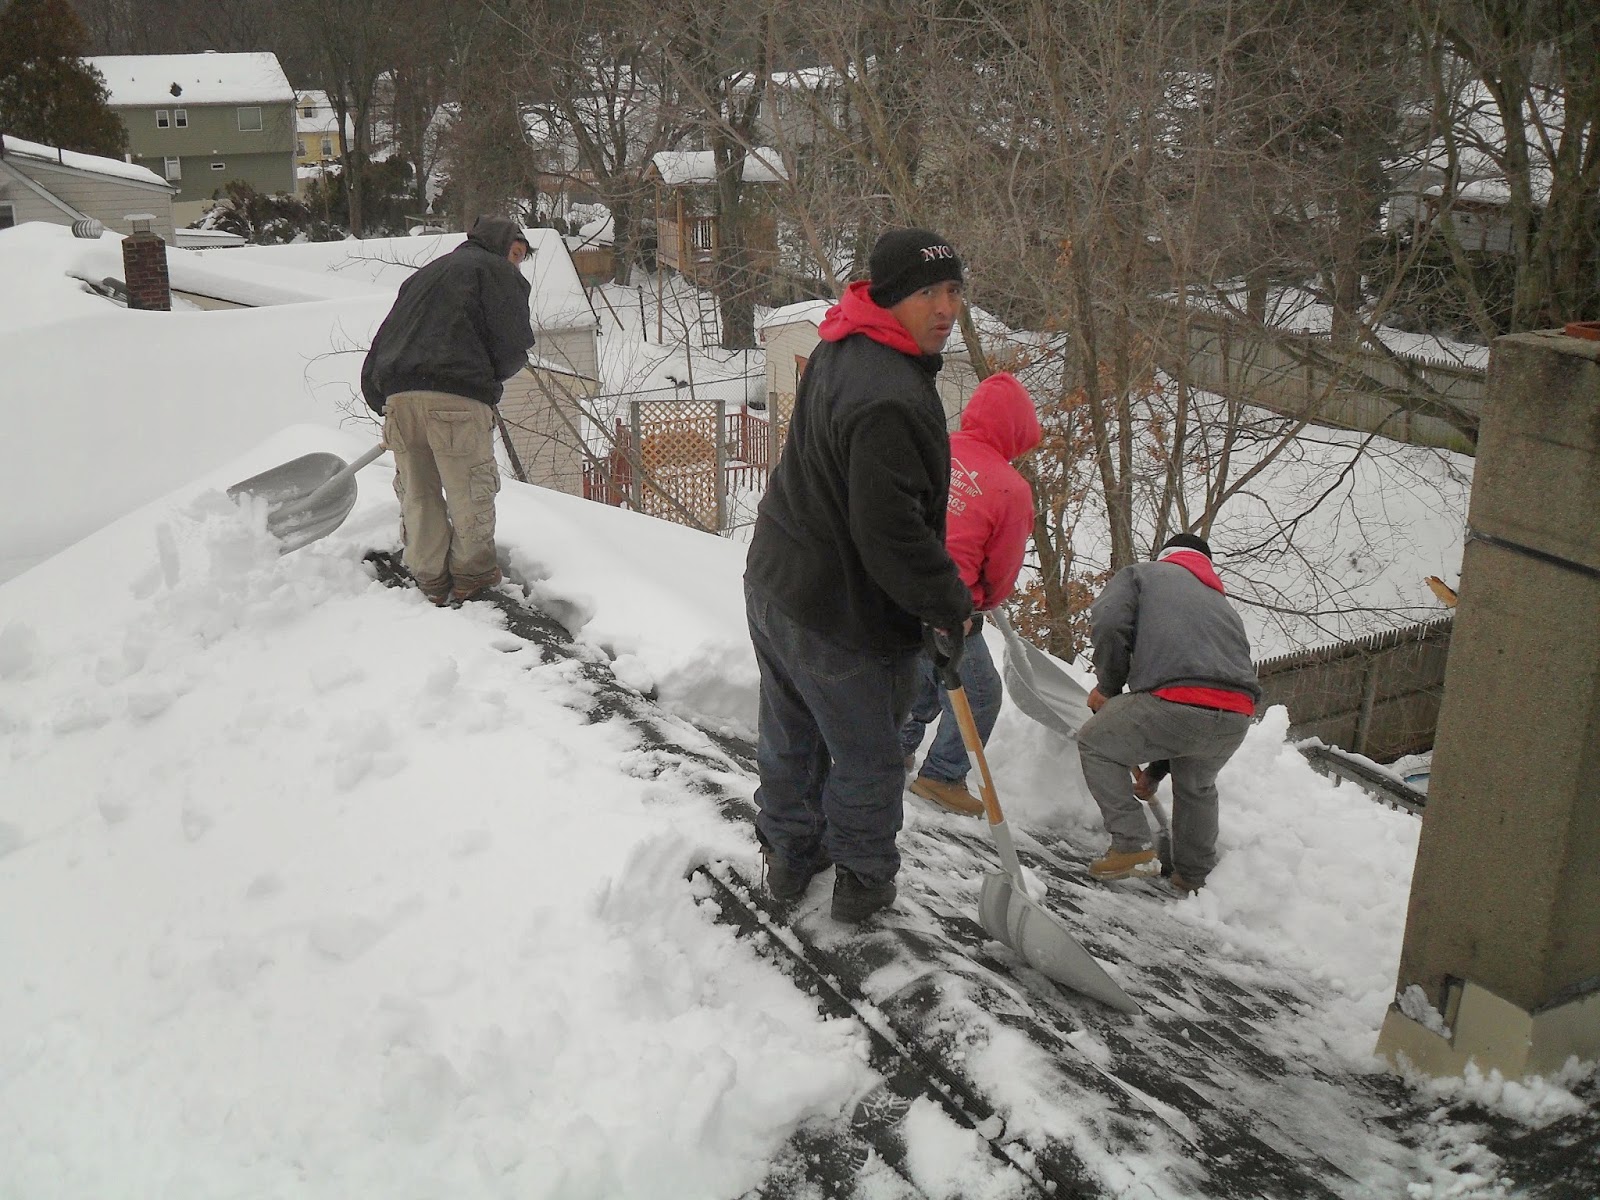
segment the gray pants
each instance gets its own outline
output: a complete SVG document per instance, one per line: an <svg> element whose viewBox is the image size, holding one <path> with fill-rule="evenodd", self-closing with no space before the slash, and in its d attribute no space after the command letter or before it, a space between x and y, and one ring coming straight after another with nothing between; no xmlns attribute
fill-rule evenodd
<svg viewBox="0 0 1600 1200"><path fill-rule="evenodd" d="M1143 805L1132 793L1131 767L1157 760L1169 759L1174 797L1172 820L1172 865L1176 873L1193 886L1203 883L1215 864L1218 817L1217 774L1243 741L1250 722L1248 715L1173 703L1146 693L1126 693L1113 697L1083 725L1077 738L1085 781L1101 812L1115 851L1129 852L1151 847L1151 836Z"/></svg>
<svg viewBox="0 0 1600 1200"><path fill-rule="evenodd" d="M404 564L425 590L444 591L452 585L463 590L495 582L498 570L495 545L495 498L501 485L493 451L493 409L480 401L443 392L421 390L398 393L386 399L385 440L396 461L395 491L401 503L404 541Z"/></svg>

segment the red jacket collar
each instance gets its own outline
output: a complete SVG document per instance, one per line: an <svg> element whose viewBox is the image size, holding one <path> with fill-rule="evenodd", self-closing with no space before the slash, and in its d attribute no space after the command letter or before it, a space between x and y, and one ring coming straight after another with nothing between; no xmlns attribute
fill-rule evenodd
<svg viewBox="0 0 1600 1200"><path fill-rule="evenodd" d="M858 281L849 285L837 304L828 310L819 328L821 340L836 342L856 333L862 333L875 341L908 355L921 358L925 355L905 327L888 311L870 300L867 281Z"/></svg>

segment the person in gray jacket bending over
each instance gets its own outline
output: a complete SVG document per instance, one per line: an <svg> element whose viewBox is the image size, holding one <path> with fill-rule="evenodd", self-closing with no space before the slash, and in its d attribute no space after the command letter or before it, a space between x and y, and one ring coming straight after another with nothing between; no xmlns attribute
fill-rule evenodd
<svg viewBox="0 0 1600 1200"><path fill-rule="evenodd" d="M508 218L480 217L461 246L417 270L400 288L396 302L375 335L360 377L366 404L385 418L384 439L396 462L395 488L401 503L405 566L429 600L438 605L469 600L502 580L495 545L495 499L501 485L493 451L494 416L504 382L525 367L535 338L530 322L531 285L520 269L530 245L522 229Z"/></svg>
<svg viewBox="0 0 1600 1200"><path fill-rule="evenodd" d="M1242 742L1261 693L1243 623L1226 598L1206 540L1186 532L1168 539L1154 562L1137 563L1119 570L1091 608L1091 640L1097 685L1087 699L1093 714L1077 736L1084 777L1112 838L1109 851L1089 868L1102 881L1156 875L1168 868L1173 889L1186 894L1199 890L1215 865L1218 824L1217 775ZM1159 862L1141 803L1134 795L1132 769L1152 760L1169 760L1174 795L1170 865Z"/></svg>

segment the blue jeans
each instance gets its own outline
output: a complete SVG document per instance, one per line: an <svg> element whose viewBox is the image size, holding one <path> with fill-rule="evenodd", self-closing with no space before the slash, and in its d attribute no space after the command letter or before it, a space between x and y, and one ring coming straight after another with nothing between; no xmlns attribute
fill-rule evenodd
<svg viewBox="0 0 1600 1200"><path fill-rule="evenodd" d="M892 880L901 865L895 839L901 826L904 780L898 732L910 707L918 652L878 653L848 648L794 622L762 593L746 586L747 621L760 672L760 696L757 759L761 783L756 792L758 837L793 870L805 870L825 855L869 882Z"/></svg>
<svg viewBox="0 0 1600 1200"><path fill-rule="evenodd" d="M968 774L970 762L948 694L940 685L931 659L925 654L919 658L919 682L910 715L900 730L902 757L914 754L921 742L927 725L938 719L937 732L918 772L921 776L944 782L963 782ZM971 708L981 743L986 743L997 721L1003 698L1002 682L980 628L976 626L965 642L959 669L962 686Z"/></svg>

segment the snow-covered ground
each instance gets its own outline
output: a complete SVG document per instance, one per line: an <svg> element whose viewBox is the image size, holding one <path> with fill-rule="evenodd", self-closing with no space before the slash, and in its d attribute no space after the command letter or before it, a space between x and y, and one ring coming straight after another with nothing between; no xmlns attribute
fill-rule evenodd
<svg viewBox="0 0 1600 1200"><path fill-rule="evenodd" d="M226 485L307 451L356 456L371 444L304 366L310 345L348 329L349 311L327 301L248 313L132 314L81 292L40 253L39 267L3 303L35 314L31 338L5 335L7 445L0 558L52 554L0 586L0 1163L0 1197L237 1196L733 1197L762 1181L765 1163L807 1116L840 1112L873 1082L860 1029L829 1019L706 913L685 873L707 857L755 858L750 831L724 823L705 796L662 775L626 722L587 720L587 688L572 663L541 663L481 604L449 612L372 580L361 553L398 542L388 460L366 468L353 515L327 539L280 558L255 513L228 503ZM1329 1005L1312 1023L1322 1048L1364 1070L1393 990L1419 823L1316 776L1286 741L1283 712L1260 722L1223 776L1223 860L1203 893L1172 910L1195 930L1325 985ZM743 630L739 544L507 480L500 502L500 541L539 599L629 686L656 696L680 739L753 731L757 674ZM1091 831L1098 826L1070 748L1008 706L990 745L997 783L1018 828ZM977 1149L952 1143L947 1122L908 1123L916 1183L932 1196L1004 1196L1011 1185ZM1445 1085L1533 1122L1572 1110L1575 1074L1527 1087L1478 1078ZM230 361L242 400L229 404L192 362ZM1475 1194L1443 1170L1412 1187L1413 1200ZM75 508L88 533L51 514L81 490L98 501ZM1162 1179L1161 1163L1121 1163L1126 1174ZM1000 1054L983 1065L998 1081L1020 1065ZM911 824L958 819L908 807ZM35 513L52 535L24 545ZM22 470L28 452L54 463L52 471Z"/></svg>

